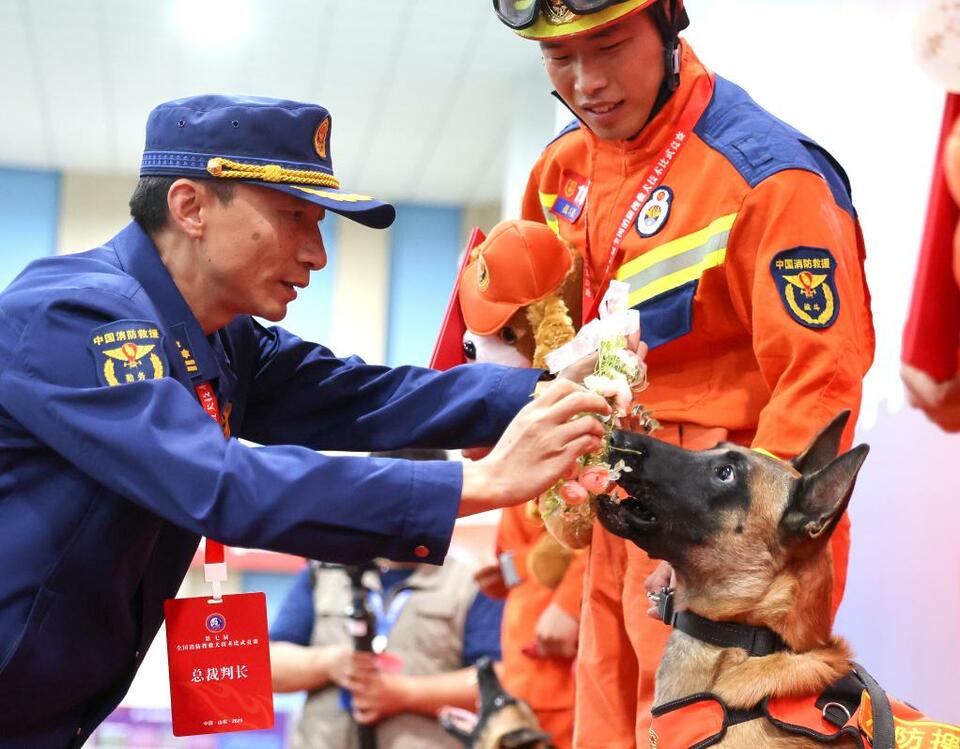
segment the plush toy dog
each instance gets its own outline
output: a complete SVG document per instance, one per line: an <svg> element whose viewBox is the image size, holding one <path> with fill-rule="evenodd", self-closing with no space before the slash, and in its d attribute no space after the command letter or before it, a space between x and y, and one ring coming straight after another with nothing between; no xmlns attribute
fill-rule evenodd
<svg viewBox="0 0 960 749"><path fill-rule="evenodd" d="M543 367L546 354L572 339L580 326L581 314L582 260L572 247L540 222L516 220L500 222L483 243L474 249L460 279L459 298L467 329L464 339L464 353L468 361L483 361L519 366Z"/></svg>
<svg viewBox="0 0 960 749"><path fill-rule="evenodd" d="M574 338L580 326L582 303L582 260L577 252L544 224L532 221L503 221L493 228L484 242L474 249L460 277L459 301L467 329L463 338L464 355L468 362L485 362L519 366L545 367L545 356ZM550 588L558 586L574 554L545 533L526 561L533 578ZM528 505L531 520L539 517L535 502Z"/></svg>

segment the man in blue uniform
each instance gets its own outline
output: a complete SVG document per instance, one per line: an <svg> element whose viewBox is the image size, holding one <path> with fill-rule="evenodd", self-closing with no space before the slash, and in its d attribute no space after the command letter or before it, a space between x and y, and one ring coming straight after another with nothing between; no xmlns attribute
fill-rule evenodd
<svg viewBox="0 0 960 749"><path fill-rule="evenodd" d="M341 189L330 160L331 115L321 107L287 101L203 95L161 105L150 114L140 183L130 205L135 220L103 246L79 255L48 258L31 264L0 296L0 526L5 530L0 565L0 747L78 747L123 697L162 620L163 600L174 596L202 537L348 564L375 556L434 563L444 559L455 516L528 500L556 480L578 455L597 448L601 431L595 419L575 414L608 411L605 403L568 382L550 383L530 402L540 372L476 366L440 373L419 369L373 367L299 339L280 328L263 328L250 315L280 321L297 292L326 261L319 226L327 209L377 229L393 222L393 207ZM384 450L406 446L462 447L497 443L489 457L473 464L321 456L315 450ZM233 437L246 438L266 446L248 447Z"/></svg>

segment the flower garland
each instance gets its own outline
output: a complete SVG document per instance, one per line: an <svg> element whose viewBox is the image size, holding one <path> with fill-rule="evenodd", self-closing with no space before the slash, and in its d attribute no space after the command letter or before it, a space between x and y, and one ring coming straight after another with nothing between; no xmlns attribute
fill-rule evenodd
<svg viewBox="0 0 960 749"><path fill-rule="evenodd" d="M538 505L541 516L549 532L562 544L573 549L585 548L590 543L598 496L617 491L615 484L623 473L631 470L622 459L611 466L609 460L609 441L613 432L628 415L636 420L638 428L650 433L660 426L643 405L633 403L636 394L647 387L646 371L636 354L627 349L627 333L639 329L638 321L625 310L626 297L621 288L612 286L600 310L608 310L604 318L578 341L570 343L570 357L582 354L585 340L595 335L599 343L591 349L599 351L594 374L585 378L583 384L589 390L605 397L613 410L608 417L598 417L605 426L600 450L580 457L570 472L540 496ZM562 348L556 362L565 361Z"/></svg>

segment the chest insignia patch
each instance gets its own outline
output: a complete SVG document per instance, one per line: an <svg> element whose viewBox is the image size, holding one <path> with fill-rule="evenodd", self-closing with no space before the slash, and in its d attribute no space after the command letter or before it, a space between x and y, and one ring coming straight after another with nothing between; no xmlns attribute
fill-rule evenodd
<svg viewBox="0 0 960 749"><path fill-rule="evenodd" d="M665 225L670 215L673 198L673 193L670 188L665 186L657 189L641 209L636 220L636 228L641 237L648 238L658 233Z"/></svg>
<svg viewBox="0 0 960 749"><path fill-rule="evenodd" d="M830 327L836 320L840 307L840 298L835 285L836 260L828 250L819 248L797 247L777 254L771 262L770 269L785 308L794 321L808 328L818 329Z"/></svg>
<svg viewBox="0 0 960 749"><path fill-rule="evenodd" d="M96 363L98 379L103 386L115 386L165 377L168 366L162 344L163 337L156 323L140 320L121 320L96 328L90 333L88 345L93 354Z"/></svg>
<svg viewBox="0 0 960 749"><path fill-rule="evenodd" d="M589 185L588 179L570 170L565 169L561 174L559 190L550 210L554 215L570 224L576 223L580 216L586 203Z"/></svg>

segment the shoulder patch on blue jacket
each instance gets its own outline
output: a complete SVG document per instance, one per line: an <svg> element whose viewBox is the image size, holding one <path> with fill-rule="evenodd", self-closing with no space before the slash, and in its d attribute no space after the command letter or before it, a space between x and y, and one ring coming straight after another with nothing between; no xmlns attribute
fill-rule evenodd
<svg viewBox="0 0 960 749"><path fill-rule="evenodd" d="M694 130L704 142L725 156L752 188L765 179L781 171L792 169L803 169L819 175L828 183L836 203L844 210L856 217L852 201L850 183L844 170L828 152L811 139L769 113L753 101L745 91L729 81L717 76L713 99Z"/></svg>
<svg viewBox="0 0 960 749"><path fill-rule="evenodd" d="M576 131L581 127L580 119L574 118L550 141L548 142L547 147L569 133Z"/></svg>
<svg viewBox="0 0 960 749"><path fill-rule="evenodd" d="M162 344L164 337L156 323L141 320L120 320L91 330L87 346L92 352L96 363L98 379L103 386L114 386L164 377L169 368Z"/></svg>

